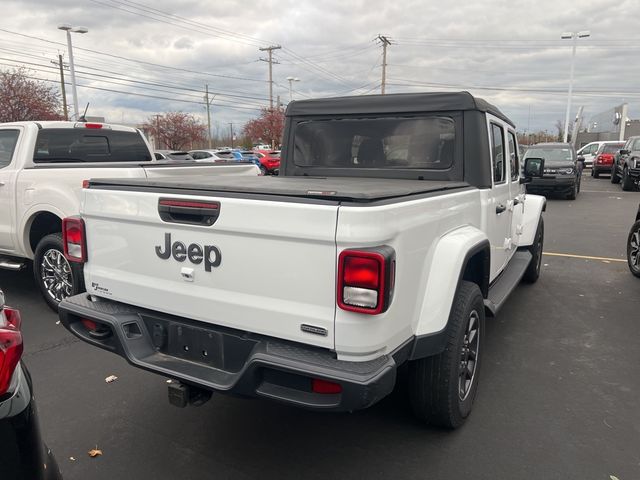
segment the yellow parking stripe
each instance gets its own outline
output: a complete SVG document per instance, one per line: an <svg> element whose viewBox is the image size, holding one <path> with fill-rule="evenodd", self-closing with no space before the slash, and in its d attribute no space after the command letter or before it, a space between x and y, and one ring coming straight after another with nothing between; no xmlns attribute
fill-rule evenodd
<svg viewBox="0 0 640 480"><path fill-rule="evenodd" d="M605 257L587 256L571 254L559 253L543 252L543 255L552 256L566 257L571 258L577 258L581 259L594 260L610 262L620 262L627 263L626 259L611 258Z"/></svg>

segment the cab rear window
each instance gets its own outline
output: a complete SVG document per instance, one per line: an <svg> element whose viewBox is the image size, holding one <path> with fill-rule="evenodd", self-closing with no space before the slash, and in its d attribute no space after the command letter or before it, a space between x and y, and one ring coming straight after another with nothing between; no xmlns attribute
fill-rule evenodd
<svg viewBox="0 0 640 480"><path fill-rule="evenodd" d="M38 134L33 158L35 163L104 162L142 162L151 161L151 155L140 133L134 132L115 131L107 129L41 129Z"/></svg>

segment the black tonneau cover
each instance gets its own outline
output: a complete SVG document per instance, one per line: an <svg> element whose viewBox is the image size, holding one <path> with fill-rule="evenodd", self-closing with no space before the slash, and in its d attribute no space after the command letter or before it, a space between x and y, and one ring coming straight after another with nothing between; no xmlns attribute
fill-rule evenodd
<svg viewBox="0 0 640 480"><path fill-rule="evenodd" d="M498 108L480 98L476 98L467 91L461 92L445 92L407 93L387 95L373 95L327 98L303 100L290 102L286 111L287 116L343 115L360 114L358 115L429 112L462 111L473 110L490 113L515 127L512 121L507 118Z"/></svg>
<svg viewBox="0 0 640 480"><path fill-rule="evenodd" d="M329 200L344 200L360 202L370 202L413 195L440 192L470 187L466 182L414 180L340 177L267 177L259 176L255 177L241 176L217 177L213 176L208 178L190 179L186 182L184 178L140 179L91 179L90 188L102 188L122 190L133 190L160 191L164 193L187 194L209 194L217 192L232 194L241 194L294 197Z"/></svg>

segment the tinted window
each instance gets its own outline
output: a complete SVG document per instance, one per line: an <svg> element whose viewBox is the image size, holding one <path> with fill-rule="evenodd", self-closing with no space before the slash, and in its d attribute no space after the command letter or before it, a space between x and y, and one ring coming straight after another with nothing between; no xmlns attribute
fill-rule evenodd
<svg viewBox="0 0 640 480"><path fill-rule="evenodd" d="M390 118L322 120L302 122L296 126L294 145L294 163L301 167L375 168L398 169L446 169L451 167L453 163L455 142L455 124L452 118L444 117L422 117L420 118Z"/></svg>
<svg viewBox="0 0 640 480"><path fill-rule="evenodd" d="M96 129L75 128L71 129L41 129L38 134L34 156L34 163L95 162L129 162L151 161L151 155L141 135L137 132L130 132L114 131L107 129Z"/></svg>
<svg viewBox="0 0 640 480"><path fill-rule="evenodd" d="M3 168L7 166L11 163L13 155L17 142L19 135L19 130L0 130L0 168Z"/></svg>
<svg viewBox="0 0 640 480"><path fill-rule="evenodd" d="M495 124L491 124L492 161L493 165L493 175L494 183L501 183L505 181L505 168L504 155L503 128Z"/></svg>
<svg viewBox="0 0 640 480"><path fill-rule="evenodd" d="M608 154L612 154L616 153L621 149L622 149L624 145L625 144L622 143L618 144L607 144L603 145L601 152L602 153Z"/></svg>
<svg viewBox="0 0 640 480"><path fill-rule="evenodd" d="M519 178L519 154L518 150L516 146L517 144L515 134L512 132L508 132L508 137L510 157L511 179L513 182Z"/></svg>

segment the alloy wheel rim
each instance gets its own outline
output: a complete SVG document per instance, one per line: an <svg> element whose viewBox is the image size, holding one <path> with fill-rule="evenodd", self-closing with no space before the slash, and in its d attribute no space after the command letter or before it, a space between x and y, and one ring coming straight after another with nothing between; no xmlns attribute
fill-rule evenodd
<svg viewBox="0 0 640 480"><path fill-rule="evenodd" d="M73 281L71 267L69 263L61 252L55 249L49 249L44 254L40 265L41 279L46 292L53 301L59 302L65 298L71 296L73 287Z"/></svg>
<svg viewBox="0 0 640 480"><path fill-rule="evenodd" d="M630 246L629 255L629 259L632 266L637 270L640 268L639 264L640 258L639 260L640 240L640 229L639 229L632 233L629 246Z"/></svg>
<svg viewBox="0 0 640 480"><path fill-rule="evenodd" d="M477 311L473 310L469 315L462 347L460 353L460 360L458 382L458 394L461 401L466 400L470 393L473 385L477 369L477 365L480 341L480 318Z"/></svg>

